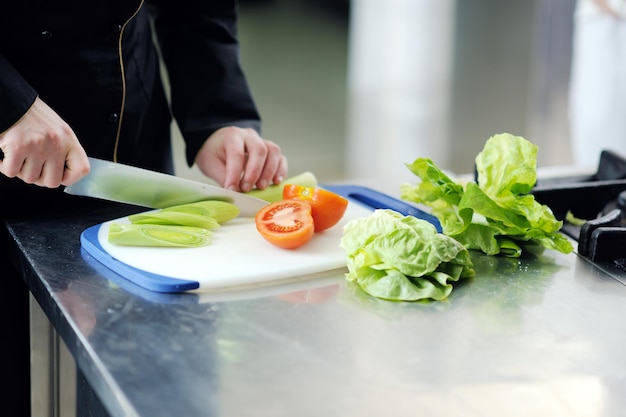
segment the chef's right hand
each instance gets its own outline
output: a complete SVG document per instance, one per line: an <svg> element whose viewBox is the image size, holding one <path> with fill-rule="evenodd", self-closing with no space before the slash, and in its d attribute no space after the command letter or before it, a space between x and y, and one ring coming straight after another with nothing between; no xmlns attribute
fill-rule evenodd
<svg viewBox="0 0 626 417"><path fill-rule="evenodd" d="M9 178L17 177L25 182L43 187L56 188L62 185L70 185L77 181L88 173L90 168L86 153L72 129L58 114L38 97L25 115L14 125L0 135L0 172Z"/></svg>

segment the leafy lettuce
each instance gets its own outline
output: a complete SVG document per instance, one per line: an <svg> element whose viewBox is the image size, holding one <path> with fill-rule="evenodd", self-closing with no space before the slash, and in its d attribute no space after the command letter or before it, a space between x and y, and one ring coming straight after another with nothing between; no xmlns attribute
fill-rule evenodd
<svg viewBox="0 0 626 417"><path fill-rule="evenodd" d="M401 184L401 199L430 206L432 215L436 215L442 225L443 233L455 239L469 249L476 249L490 255L500 254L511 257L519 257L525 244L538 245L564 253L569 253L573 250L572 243L563 235L559 233L563 222L556 219L550 208L537 202L530 193L536 182L536 168L537 146L523 138L506 133L493 136L487 140L483 150L476 158L477 182L469 182L464 185L455 182L427 158L418 158L407 167L422 180L416 184Z"/></svg>
<svg viewBox="0 0 626 417"><path fill-rule="evenodd" d="M392 210L378 209L370 216L354 219L345 225L340 245L346 251L348 271L346 278L350 281L355 282L366 292L374 297L398 301L437 300L444 300L452 291L452 283L464 278L473 276L474 272L468 250L457 241L438 232L432 224L412 216L405 216Z"/></svg>

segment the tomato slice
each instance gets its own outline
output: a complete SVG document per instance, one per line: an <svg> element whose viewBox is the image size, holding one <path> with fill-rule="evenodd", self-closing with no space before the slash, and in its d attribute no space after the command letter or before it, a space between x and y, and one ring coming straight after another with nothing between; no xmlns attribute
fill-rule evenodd
<svg viewBox="0 0 626 417"><path fill-rule="evenodd" d="M314 236L314 225L311 206L308 202L293 200L284 200L278 202L272 203L259 210L255 217L255 225L262 237L275 246L286 249L295 249L307 243Z"/></svg>
<svg viewBox="0 0 626 417"><path fill-rule="evenodd" d="M348 200L341 196L328 190L316 187L309 187L292 184L286 184L283 188L283 199L288 200L289 199L308 202L312 207L312 214L315 232L320 232L329 228L337 224L345 214L348 204Z"/></svg>

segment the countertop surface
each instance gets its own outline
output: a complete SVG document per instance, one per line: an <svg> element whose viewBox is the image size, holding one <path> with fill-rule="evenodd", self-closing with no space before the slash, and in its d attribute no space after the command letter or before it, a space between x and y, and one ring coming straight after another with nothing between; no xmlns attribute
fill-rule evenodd
<svg viewBox="0 0 626 417"><path fill-rule="evenodd" d="M431 303L396 303L369 297L346 281L341 271L294 283L247 290L201 294L163 294L146 291L105 270L80 249L79 234L90 226L138 211L136 207L73 197L68 209L46 212L35 218L10 220L7 224L27 285L74 356L78 366L113 417L217 416L232 417L286 416L461 416L618 416L625 409L626 358L623 347L626 311L626 287L574 253L567 255L549 250L520 259L474 256L476 277L456 286L447 301Z"/></svg>

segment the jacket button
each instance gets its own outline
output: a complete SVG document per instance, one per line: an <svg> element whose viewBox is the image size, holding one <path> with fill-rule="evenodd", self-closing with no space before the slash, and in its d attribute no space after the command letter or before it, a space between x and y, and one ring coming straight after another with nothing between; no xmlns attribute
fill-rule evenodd
<svg viewBox="0 0 626 417"><path fill-rule="evenodd" d="M118 122L119 118L119 117L118 113L110 113L107 119L109 123L114 123Z"/></svg>
<svg viewBox="0 0 626 417"><path fill-rule="evenodd" d="M113 31L115 34L119 34L122 30L122 25L118 24L113 26Z"/></svg>
<svg viewBox="0 0 626 417"><path fill-rule="evenodd" d="M53 35L51 31L47 30L45 30L40 33L40 35L45 39L51 39Z"/></svg>

